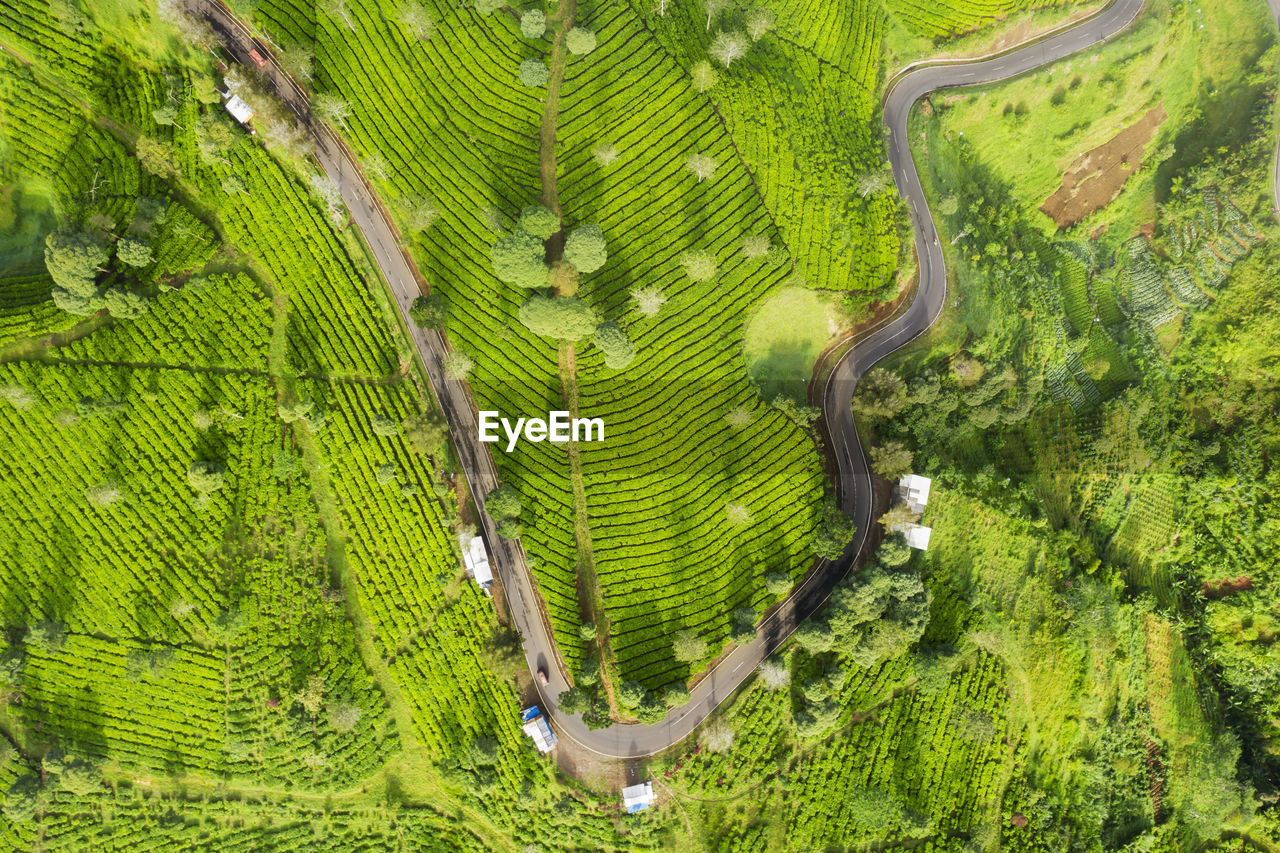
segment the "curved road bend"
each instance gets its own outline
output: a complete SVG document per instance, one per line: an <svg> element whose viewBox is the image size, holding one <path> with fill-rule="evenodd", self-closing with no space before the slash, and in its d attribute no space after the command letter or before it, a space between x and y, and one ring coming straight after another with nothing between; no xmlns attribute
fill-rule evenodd
<svg viewBox="0 0 1280 853"><path fill-rule="evenodd" d="M484 495L500 483L488 450L478 442L476 416L465 383L446 379L442 368L447 344L440 333L421 329L408 320L408 308L420 291L412 266L398 244L396 230L361 175L349 151L327 130L314 125L319 163L340 190L354 223L360 229L400 308L453 435L464 472L480 512L481 528L506 593L515 628L522 634L529 671L545 668L550 684L538 690L541 706L552 716L563 747L575 746L608 758L639 758L655 754L684 739L716 709L795 628L824 602L864 544L871 521L870 477L849 406L858 378L874 364L925 332L939 316L946 299L946 270L935 227L909 149L906 120L915 101L936 89L993 82L1024 73L1105 41L1125 29L1138 15L1145 0L1114 0L1104 11L1048 38L986 60L919 68L900 78L884 101L884 120L890 131L889 158L897 188L909 204L920 268L920 287L908 309L853 348L835 367L824 390L824 409L838 462L842 506L858 524L859 534L839 561L820 563L793 593L762 620L756 640L729 653L693 688L690 702L671 711L663 722L651 726L619 724L591 732L578 717L559 714L555 698L568 686L521 547L498 536L483 506ZM248 30L217 0L183 0L189 9L209 22L226 48L242 63L250 66L248 50L256 44ZM265 77L301 118L310 118L306 96L268 55Z"/></svg>

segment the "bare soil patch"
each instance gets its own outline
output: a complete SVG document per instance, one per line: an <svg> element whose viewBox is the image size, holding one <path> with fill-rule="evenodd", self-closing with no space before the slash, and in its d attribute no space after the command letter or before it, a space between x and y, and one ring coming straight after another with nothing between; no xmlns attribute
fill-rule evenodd
<svg viewBox="0 0 1280 853"><path fill-rule="evenodd" d="M1049 215L1061 229L1071 227L1111 202L1118 195L1126 180L1141 167L1143 151L1167 116L1163 107L1157 104L1136 122L1120 131L1111 140L1077 157L1065 174L1061 186L1041 205L1040 210Z"/></svg>

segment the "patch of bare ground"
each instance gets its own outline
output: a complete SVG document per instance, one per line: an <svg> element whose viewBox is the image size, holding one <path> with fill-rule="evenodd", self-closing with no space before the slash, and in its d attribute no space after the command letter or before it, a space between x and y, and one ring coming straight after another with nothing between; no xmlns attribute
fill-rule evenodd
<svg viewBox="0 0 1280 853"><path fill-rule="evenodd" d="M1163 107L1157 104L1136 122L1120 131L1109 141L1078 156L1068 169L1059 188L1040 206L1040 210L1050 216L1061 230L1073 226L1091 214L1107 206L1118 194L1129 177L1140 169L1144 150L1167 115Z"/></svg>

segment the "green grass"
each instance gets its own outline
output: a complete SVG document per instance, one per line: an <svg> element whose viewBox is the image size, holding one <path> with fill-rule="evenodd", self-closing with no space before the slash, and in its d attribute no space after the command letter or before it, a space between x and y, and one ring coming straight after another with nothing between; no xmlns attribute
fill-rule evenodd
<svg viewBox="0 0 1280 853"><path fill-rule="evenodd" d="M763 398L772 399L777 393L787 393L802 401L806 399L808 381L817 358L838 328L837 313L830 298L818 292L797 288L787 288L775 292L757 309L747 324L744 341L744 352L749 375L760 387Z"/></svg>
<svg viewBox="0 0 1280 853"><path fill-rule="evenodd" d="M1158 104L1169 114L1145 152L1148 158L1173 142L1188 148L1188 140L1180 137L1208 102L1250 101L1255 95L1250 87L1237 85L1255 65L1269 41L1271 26L1264 5L1243 0L1197 5L1169 0L1156 0L1124 37L1009 82L934 96L942 132L949 139L964 135L1023 207L1034 211L1060 184L1065 171L1079 154L1104 143ZM1148 165L1127 181L1132 190L1076 227L1082 235L1104 226L1110 230L1109 239L1124 239L1155 215L1153 200L1167 186L1167 177ZM1031 215L1048 234L1057 229L1048 216L1037 211ZM1199 130L1213 148L1212 136L1228 132L1229 124ZM1236 115L1227 103L1220 104L1213 114Z"/></svg>
<svg viewBox="0 0 1280 853"><path fill-rule="evenodd" d="M913 61L938 55L963 55L987 52L994 39L998 45L1015 34L1039 32L1060 23L1070 11L1095 5L1079 0L964 0L948 2L928 2L924 0L882 0L886 16L885 47L891 68Z"/></svg>

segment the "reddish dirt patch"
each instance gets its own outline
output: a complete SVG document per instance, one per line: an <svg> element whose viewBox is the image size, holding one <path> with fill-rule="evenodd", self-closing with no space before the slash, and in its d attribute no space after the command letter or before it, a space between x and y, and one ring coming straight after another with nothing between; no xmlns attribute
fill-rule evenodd
<svg viewBox="0 0 1280 853"><path fill-rule="evenodd" d="M1143 151L1167 116L1162 106L1157 105L1135 123L1122 130L1108 142L1079 156L1068 169L1059 188L1041 205L1040 210L1049 215L1061 229L1074 225L1092 213L1106 206L1117 196L1128 177L1140 168Z"/></svg>
<svg viewBox="0 0 1280 853"><path fill-rule="evenodd" d="M1216 581L1202 583L1202 590L1205 597L1212 599L1219 599L1238 592L1249 590L1253 588L1253 581L1251 577L1242 575L1233 579L1229 578Z"/></svg>

